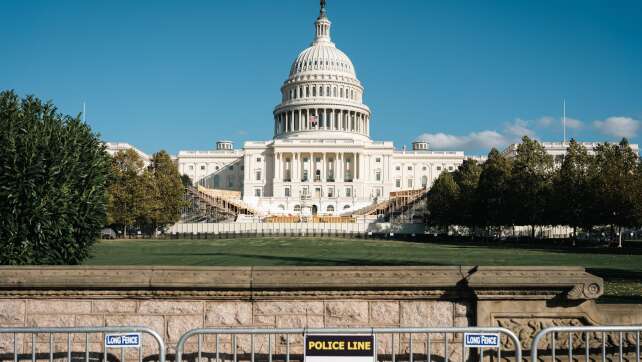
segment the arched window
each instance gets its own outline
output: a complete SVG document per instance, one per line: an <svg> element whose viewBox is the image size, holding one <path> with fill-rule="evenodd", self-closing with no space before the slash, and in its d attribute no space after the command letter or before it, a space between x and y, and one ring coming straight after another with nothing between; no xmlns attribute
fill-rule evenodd
<svg viewBox="0 0 642 362"><path fill-rule="evenodd" d="M329 96L331 95L330 87L328 86L326 89L326 95Z"/></svg>
<svg viewBox="0 0 642 362"><path fill-rule="evenodd" d="M301 210L301 205L295 205L294 207L294 211L296 212L300 212Z"/></svg>
<svg viewBox="0 0 642 362"><path fill-rule="evenodd" d="M333 96L336 97L337 97L337 89L335 86L333 89Z"/></svg>
<svg viewBox="0 0 642 362"><path fill-rule="evenodd" d="M324 88L322 85L319 89L320 93L319 95L322 97L324 96Z"/></svg>
<svg viewBox="0 0 642 362"><path fill-rule="evenodd" d="M316 88L317 90L316 86L313 86L312 90L313 92L313 97L316 97L317 93L316 95Z"/></svg>
<svg viewBox="0 0 642 362"><path fill-rule="evenodd" d="M422 176L421 183L422 181L422 187L427 187L427 183L428 181L427 176L423 175L425 176Z"/></svg>
<svg viewBox="0 0 642 362"><path fill-rule="evenodd" d="M280 211L284 211L285 210L285 206L282 204L281 203L278 207Z"/></svg>
<svg viewBox="0 0 642 362"><path fill-rule="evenodd" d="M344 96L344 91L342 87L340 90L340 97L343 98Z"/></svg>
<svg viewBox="0 0 642 362"><path fill-rule="evenodd" d="M306 95L304 96L309 97L310 95L310 91L309 87L306 87Z"/></svg>
<svg viewBox="0 0 642 362"><path fill-rule="evenodd" d="M350 205L344 205L343 209L345 210L350 209Z"/></svg>
<svg viewBox="0 0 642 362"><path fill-rule="evenodd" d="M326 211L329 212L334 212L335 210L334 206L332 205L328 205Z"/></svg>

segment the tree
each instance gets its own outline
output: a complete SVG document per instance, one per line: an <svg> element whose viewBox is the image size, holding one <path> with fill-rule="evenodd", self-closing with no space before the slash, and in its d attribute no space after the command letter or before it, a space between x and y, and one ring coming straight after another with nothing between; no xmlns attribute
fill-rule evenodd
<svg viewBox="0 0 642 362"><path fill-rule="evenodd" d="M187 175L185 174L180 175L181 181L184 187L191 187L193 186L193 182L191 178Z"/></svg>
<svg viewBox="0 0 642 362"><path fill-rule="evenodd" d="M153 203L154 206L149 219L154 230L165 227L176 222L180 219L181 211L185 203L183 198L185 191L182 179L176 167L168 153L163 150L153 155L149 169L153 179L155 193L156 199Z"/></svg>
<svg viewBox="0 0 642 362"><path fill-rule="evenodd" d="M483 164L478 184L476 199L475 212L480 225L489 226L502 226L509 225L512 220L512 213L508 208L508 201L507 197L510 184L512 166L510 161L500 153L497 149L493 148L488 155L487 161Z"/></svg>
<svg viewBox="0 0 642 362"><path fill-rule="evenodd" d="M524 136L517 148L517 153L512 165L511 179L509 191L510 209L514 216L514 223L521 225L532 225L531 238L535 236L535 225L542 225L546 217L546 208L551 188L551 177L553 173L553 158L548 154L540 143L535 140L531 140L528 136Z"/></svg>
<svg viewBox="0 0 642 362"><path fill-rule="evenodd" d="M591 190L593 194L594 206L594 212L604 224L617 226L619 237L618 246L622 247L622 227L635 225L639 223L639 192L638 188L639 182L635 177L639 168L637 155L630 148L627 140L623 139L619 144L610 144L606 143L598 145L595 150L595 159L591 183Z"/></svg>
<svg viewBox="0 0 642 362"><path fill-rule="evenodd" d="M106 212L106 192L109 170L109 157L97 135L78 117L71 117L60 114L51 102L45 103L32 96L21 99L12 91L0 92L0 264L78 264L88 257L90 249L105 222Z"/></svg>
<svg viewBox="0 0 642 362"><path fill-rule="evenodd" d="M477 189L482 169L475 160L470 159L466 159L453 174L453 178L460 190L458 198L455 207L458 218L457 224L472 227L479 225L479 219L475 211Z"/></svg>
<svg viewBox="0 0 642 362"><path fill-rule="evenodd" d="M127 235L127 229L144 220L144 215L148 214L151 207L149 200L150 191L149 187L153 184L149 182L145 183L141 175L145 172L144 167L144 163L140 156L132 149L128 149L117 152L111 160L111 181L109 187L108 224L113 225L123 229L123 235Z"/></svg>
<svg viewBox="0 0 642 362"><path fill-rule="evenodd" d="M452 174L448 172L443 172L434 182L427 195L427 206L430 216L430 224L434 225L445 226L451 225L456 223L456 211L455 206L459 196L459 188L457 184L454 180Z"/></svg>
<svg viewBox="0 0 642 362"><path fill-rule="evenodd" d="M573 237L575 240L576 234L577 227L584 227L588 229L592 226L592 218L589 211L590 209L590 182L591 159L586 148L573 139L569 143L567 151L559 170L555 175L553 179L553 196L550 200L550 214L556 219L559 224L572 226L573 230Z"/></svg>

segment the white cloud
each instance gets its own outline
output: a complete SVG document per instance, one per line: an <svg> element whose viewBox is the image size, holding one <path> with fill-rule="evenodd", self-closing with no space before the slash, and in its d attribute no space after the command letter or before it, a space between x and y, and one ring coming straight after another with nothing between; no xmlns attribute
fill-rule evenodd
<svg viewBox="0 0 642 362"><path fill-rule="evenodd" d="M551 126L555 121L556 120L552 117L548 116L544 116L544 117L539 118L536 122L539 127L541 127L545 128Z"/></svg>
<svg viewBox="0 0 642 362"><path fill-rule="evenodd" d="M637 132L640 127L640 121L634 119L629 117L610 117L602 121L594 121L593 126L601 133L605 135L612 136L620 138L622 137L626 137L630 138L636 136Z"/></svg>
<svg viewBox="0 0 642 362"><path fill-rule="evenodd" d="M486 130L479 132L474 132L464 136L459 136L442 133L431 134L429 133L425 133L416 138L419 140L429 142L431 149L440 150L458 150L471 151L488 150L494 147L501 149L508 145L509 141L501 134L495 131Z"/></svg>
<svg viewBox="0 0 642 362"><path fill-rule="evenodd" d="M520 140L523 136L527 136L534 139L536 135L534 131L528 127L528 121L519 118L510 123L505 123L505 131L506 137L508 137L512 140Z"/></svg>
<svg viewBox="0 0 642 362"><path fill-rule="evenodd" d="M577 119L567 117L566 120L566 127L570 129L579 129L583 128L583 122ZM560 122L562 122L563 123L562 119Z"/></svg>

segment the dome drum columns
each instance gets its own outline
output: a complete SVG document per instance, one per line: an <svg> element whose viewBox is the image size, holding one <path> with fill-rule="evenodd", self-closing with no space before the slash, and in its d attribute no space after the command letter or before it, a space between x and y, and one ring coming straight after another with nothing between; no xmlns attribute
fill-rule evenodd
<svg viewBox="0 0 642 362"><path fill-rule="evenodd" d="M353 133L369 136L369 129L370 115L366 112L348 109L324 108L315 107L313 108L300 108L277 112L275 115L275 124L274 135L277 137L297 132L308 131L333 131Z"/></svg>

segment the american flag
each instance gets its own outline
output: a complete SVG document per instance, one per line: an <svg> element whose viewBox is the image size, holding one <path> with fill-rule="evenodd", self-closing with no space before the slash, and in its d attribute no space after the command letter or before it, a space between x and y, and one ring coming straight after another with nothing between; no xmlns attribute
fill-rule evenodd
<svg viewBox="0 0 642 362"><path fill-rule="evenodd" d="M318 121L318 117L316 116L310 115L309 117L309 121L311 126L316 126Z"/></svg>

